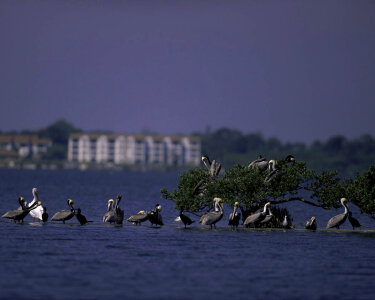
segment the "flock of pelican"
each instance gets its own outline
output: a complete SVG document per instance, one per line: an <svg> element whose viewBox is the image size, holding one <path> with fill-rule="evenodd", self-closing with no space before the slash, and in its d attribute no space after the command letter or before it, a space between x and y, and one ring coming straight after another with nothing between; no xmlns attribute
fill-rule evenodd
<svg viewBox="0 0 375 300"><path fill-rule="evenodd" d="M28 204L23 197L19 197L18 200L20 207L16 209L7 212L1 217L13 220L15 222L23 222L23 220L29 213L33 218L33 223L36 219L45 223L49 220L46 210L39 198L37 189L33 187L32 192L34 199ZM160 204L157 204L151 211L140 211L136 214L130 216L126 221L138 225L148 220L152 225L160 226L164 225L161 214L162 208ZM263 208L246 217L243 221L242 225L247 228L252 227L256 228L264 225L270 222L274 217L270 208L271 203L267 202ZM122 198L122 194L118 194L115 201L112 199L108 200L107 210L103 216L102 221L106 223L122 224L124 219L124 212L119 205ZM57 212L52 216L51 221L61 221L64 223L75 216L81 225L85 224L93 221L88 221L82 213L80 208L75 209L73 200L68 198L67 203L69 210L62 210ZM223 218L224 214L223 200L217 197L213 199L214 205L214 210L207 212L200 217L199 224L204 225L209 225L211 229ZM354 229L361 226L357 219L354 218L348 208L346 198L341 198L341 203L344 209L344 212L331 218L328 222L326 228L338 228L348 219ZM236 228L240 225L241 215L238 211L239 203L235 202L233 207L233 211L229 216L228 223L232 228ZM194 221L181 210L179 216L174 220L177 222L182 222L184 226L191 225ZM305 228L311 230L316 230L317 226L316 217L311 217L305 224ZM281 228L290 229L292 227L286 215L281 223Z"/></svg>

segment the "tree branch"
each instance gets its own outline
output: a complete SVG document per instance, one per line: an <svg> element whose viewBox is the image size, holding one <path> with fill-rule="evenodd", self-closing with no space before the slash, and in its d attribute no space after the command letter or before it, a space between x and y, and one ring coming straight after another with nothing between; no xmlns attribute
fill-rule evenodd
<svg viewBox="0 0 375 300"><path fill-rule="evenodd" d="M292 198L288 198L276 201L270 201L272 205L273 204L279 204L288 202L293 201L300 201L307 204L317 207L320 207L324 209L328 209L325 205L321 204L318 204L305 199L306 198L300 197L290 197Z"/></svg>

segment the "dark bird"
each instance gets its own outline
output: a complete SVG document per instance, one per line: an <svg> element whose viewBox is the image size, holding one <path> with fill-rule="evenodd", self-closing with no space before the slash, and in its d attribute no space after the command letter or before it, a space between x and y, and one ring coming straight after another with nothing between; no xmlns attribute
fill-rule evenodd
<svg viewBox="0 0 375 300"><path fill-rule="evenodd" d="M340 201L342 205L345 209L344 213L337 215L333 217L329 220L326 229L336 227L337 229L346 221L348 214L349 211L346 203L347 201L347 199L345 198L341 198Z"/></svg>
<svg viewBox="0 0 375 300"><path fill-rule="evenodd" d="M211 230L213 225L216 229L216 223L220 221L222 218L224 214L224 211L222 205L222 199L220 198L214 198L213 200L215 203L215 211L211 212L209 212L201 216L199 223L202 225L210 225L211 228Z"/></svg>
<svg viewBox="0 0 375 300"><path fill-rule="evenodd" d="M162 217L160 213L162 209L161 205L160 204L156 204L155 208L148 213L148 219L151 223L153 225L158 225L163 226L164 224L162 220Z"/></svg>
<svg viewBox="0 0 375 300"><path fill-rule="evenodd" d="M244 226L249 227L252 223L255 227L266 217L267 207L272 203L268 202L264 205L263 211L257 212L247 217L244 223Z"/></svg>
<svg viewBox="0 0 375 300"><path fill-rule="evenodd" d="M67 202L67 203L70 208L70 210L64 210L57 212L52 216L51 221L63 221L64 224L65 222L65 221L69 220L74 217L75 214L74 203L72 199L68 199Z"/></svg>
<svg viewBox="0 0 375 300"><path fill-rule="evenodd" d="M131 216L127 219L127 221L133 223L137 225L139 225L143 222L147 221L149 217L147 212L144 211L142 210L138 212L138 213Z"/></svg>
<svg viewBox="0 0 375 300"><path fill-rule="evenodd" d="M267 158L263 158L262 155L259 155L258 159L257 159L253 161L248 165L248 169L250 170L256 168L260 169L258 170L263 170L267 169L268 163L266 159Z"/></svg>
<svg viewBox="0 0 375 300"><path fill-rule="evenodd" d="M348 213L348 219L352 226L353 230L356 228L360 228L361 226L361 225L358 220L353 217L352 218L352 213L350 210Z"/></svg>
<svg viewBox="0 0 375 300"><path fill-rule="evenodd" d="M108 202L107 212L104 214L103 218L103 222L107 222L111 223L115 222L114 215L114 206L113 208L114 201L113 199L109 199Z"/></svg>
<svg viewBox="0 0 375 300"><path fill-rule="evenodd" d="M34 202L30 207L26 207L26 205L23 197L19 197L19 199L18 200L21 206L21 209L20 209L9 211L2 216L4 218L12 219L14 222L19 221L19 222L23 222L24 218L28 215L30 211L41 205L41 201Z"/></svg>
<svg viewBox="0 0 375 300"><path fill-rule="evenodd" d="M80 223L82 225L86 224L86 223L90 222L89 220L88 222L85 216L81 214L81 210L82 209L78 208L75 215L77 219Z"/></svg>
<svg viewBox="0 0 375 300"><path fill-rule="evenodd" d="M186 229L186 225L190 225L195 222L191 220L188 216L183 213L183 210L180 210L179 218L184 225Z"/></svg>
<svg viewBox="0 0 375 300"><path fill-rule="evenodd" d="M124 212L119 206L119 204L122 198L122 195L120 194L118 194L116 198L116 203L114 211L114 219L116 224L122 224L123 222L124 216Z"/></svg>
<svg viewBox="0 0 375 300"><path fill-rule="evenodd" d="M229 216L229 220L228 225L232 226L233 228L236 227L236 228L238 227L241 216L241 213L238 213L237 211L239 204L238 202L235 202L233 211Z"/></svg>
<svg viewBox="0 0 375 300"><path fill-rule="evenodd" d="M317 228L317 224L316 219L313 215L313 217L311 217L311 219L306 221L305 224L305 228L311 230L316 230Z"/></svg>
<svg viewBox="0 0 375 300"><path fill-rule="evenodd" d="M48 221L48 213L46 212L47 210L45 206L43 206L42 220L44 223Z"/></svg>

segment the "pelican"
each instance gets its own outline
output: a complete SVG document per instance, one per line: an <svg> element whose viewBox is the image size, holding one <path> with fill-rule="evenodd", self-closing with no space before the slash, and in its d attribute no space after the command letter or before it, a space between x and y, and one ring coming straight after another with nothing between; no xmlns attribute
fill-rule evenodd
<svg viewBox="0 0 375 300"><path fill-rule="evenodd" d="M282 174L281 170L277 169L276 166L276 161L274 160L270 160L268 163L268 174L265 179L264 182L264 184L268 185L272 183L274 180L279 181L281 178L281 174Z"/></svg>
<svg viewBox="0 0 375 300"><path fill-rule="evenodd" d="M178 217L183 224L184 224L184 225L186 229L186 225L190 225L195 222L193 221L187 216L183 213L183 210L180 210L180 212L179 217ZM177 219L176 217L175 221Z"/></svg>
<svg viewBox="0 0 375 300"><path fill-rule="evenodd" d="M34 209L30 211L30 214L33 218L33 223L35 220L35 218L41 220L43 220L42 216L43 214L43 207L39 205ZM30 207L35 203L39 201L40 201L38 193L37 188L33 188L32 191L33 197L34 197L32 201L28 204L28 207Z"/></svg>
<svg viewBox="0 0 375 300"><path fill-rule="evenodd" d="M272 212L269 206L268 208L268 213L265 217L260 223L261 224L266 224L270 222L272 220L273 216Z"/></svg>
<svg viewBox="0 0 375 300"><path fill-rule="evenodd" d="M267 207L272 203L268 202L267 202L264 207L263 211L257 212L248 216L243 224L247 227L249 227L251 223L252 224L255 226L263 220L266 216Z"/></svg>
<svg viewBox="0 0 375 300"><path fill-rule="evenodd" d="M358 220L353 217L352 218L352 213L350 210L348 213L348 219L352 226L353 230L357 227L360 228L361 226L361 225Z"/></svg>
<svg viewBox="0 0 375 300"><path fill-rule="evenodd" d="M43 206L43 209L42 220L44 223L48 221L48 213L46 212L47 210L45 206Z"/></svg>
<svg viewBox="0 0 375 300"><path fill-rule="evenodd" d="M248 166L249 171L251 169L257 168L261 170L265 170L267 168L268 164L267 160L260 155L259 156L257 160L252 161Z"/></svg>
<svg viewBox="0 0 375 300"><path fill-rule="evenodd" d="M124 212L119 206L119 204L122 198L122 195L120 194L118 194L116 198L116 203L114 211L114 219L116 224L122 224L123 222L124 216Z"/></svg>
<svg viewBox="0 0 375 300"><path fill-rule="evenodd" d="M164 225L163 220L162 222L162 217L160 213L162 209L161 205L160 204L156 204L155 208L150 212L148 214L148 219L151 223L153 225L160 225L160 226Z"/></svg>
<svg viewBox="0 0 375 300"><path fill-rule="evenodd" d="M316 218L313 215L310 220L306 221L305 226L306 229L312 230L316 230L317 228Z"/></svg>
<svg viewBox="0 0 375 300"><path fill-rule="evenodd" d="M107 222L111 223L115 222L114 215L114 211L113 207L114 201L113 199L109 199L108 202L108 206L107 211L104 215L103 218L103 222Z"/></svg>
<svg viewBox="0 0 375 300"><path fill-rule="evenodd" d="M344 213L337 215L333 217L328 221L326 229L336 227L337 229L346 221L348 214L349 211L346 203L347 201L347 199L345 198L341 198L340 201L342 205L345 209Z"/></svg>
<svg viewBox="0 0 375 300"><path fill-rule="evenodd" d="M233 211L229 216L229 220L228 225L231 225L234 229L234 227L238 227L241 216L241 213L238 213L237 211L239 204L238 202L235 202Z"/></svg>
<svg viewBox="0 0 375 300"><path fill-rule="evenodd" d="M90 222L89 220L88 222L85 216L81 214L81 210L82 209L78 208L76 213L75 215L77 219L80 223L82 225L86 224L86 223Z"/></svg>
<svg viewBox="0 0 375 300"><path fill-rule="evenodd" d="M204 164L208 170L210 174L211 177L217 177L219 173L221 168L221 164L217 162L214 160L211 162L208 156L202 156L201 159Z"/></svg>
<svg viewBox="0 0 375 300"><path fill-rule="evenodd" d="M138 212L138 213L131 216L127 219L127 221L137 225L139 225L143 222L147 221L149 217L147 213L143 210L142 210Z"/></svg>
<svg viewBox="0 0 375 300"><path fill-rule="evenodd" d="M222 205L222 199L220 198L214 198L213 200L215 203L215 211L211 212L209 212L201 216L199 223L202 225L210 225L211 229L213 224L216 229L216 224L219 220L220 221L224 214L224 211Z"/></svg>
<svg viewBox="0 0 375 300"><path fill-rule="evenodd" d="M2 218L9 218L9 217L14 215L18 213L23 210L25 206L25 202L23 197L19 197L18 200L18 201L20 205L17 209L9 211L2 215Z"/></svg>
<svg viewBox="0 0 375 300"><path fill-rule="evenodd" d="M72 199L68 199L67 202L68 206L72 209L68 210L63 210L56 213L52 216L51 221L63 221L64 225L65 223L65 221L70 220L75 214L74 203Z"/></svg>
<svg viewBox="0 0 375 300"><path fill-rule="evenodd" d="M6 218L14 220L14 222L18 221L22 221L23 223L23 219L28 215L30 211L36 208L37 206L41 205L41 201L35 202L32 206L28 207L26 207L25 202L23 197L19 197L19 202L22 208L20 211L20 209L9 211L2 216L4 218Z"/></svg>

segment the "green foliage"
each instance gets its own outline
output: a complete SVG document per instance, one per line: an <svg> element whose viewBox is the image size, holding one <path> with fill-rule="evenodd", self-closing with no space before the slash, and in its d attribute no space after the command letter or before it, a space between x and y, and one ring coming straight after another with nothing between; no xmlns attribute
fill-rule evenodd
<svg viewBox="0 0 375 300"><path fill-rule="evenodd" d="M209 131L203 134L196 134L201 136L202 142L202 153L213 157L221 162L224 168L230 168L237 164L247 164L260 154L269 159L276 158L280 159L292 153L302 161L306 161L309 166L318 171L327 170L337 170L343 175L353 176L356 172L364 170L375 161L375 138L369 135L364 135L352 140L348 140L344 137L339 135L333 136L324 142L316 141L309 146L299 142L295 143L283 143L275 137L267 139L259 133L254 133L244 134L239 131L226 128L221 128L213 132Z"/></svg>
<svg viewBox="0 0 375 300"><path fill-rule="evenodd" d="M179 176L179 182L177 188L170 193L165 189L162 190L162 196L167 199L176 201L176 209L183 209L192 212L197 212L212 206L212 198L217 197L222 198L224 202L232 206L237 201L244 207L249 209L262 207L268 200L275 204L298 200L308 204L324 208L340 207L339 199L345 195L345 189L342 182L338 177L336 172L326 172L318 173L307 168L305 162L297 162L289 164L279 164L279 170L281 173L279 180L276 179L269 184L264 181L269 175L269 171L261 171L257 168L249 170L247 166L237 165L230 169L225 171L221 178L213 180L205 169L199 168L186 172ZM195 192L195 187L203 180L203 189L198 193ZM300 196L301 191L309 194L309 201Z"/></svg>
<svg viewBox="0 0 375 300"><path fill-rule="evenodd" d="M373 217L375 217L375 167L373 164L368 170L364 171L362 175L358 173L354 178L346 180L346 192L348 200L360 208L361 212L372 214Z"/></svg>
<svg viewBox="0 0 375 300"><path fill-rule="evenodd" d="M43 159L48 160L64 160L66 159L67 151L67 145L58 144L54 144L49 148L48 148L47 152L44 156L43 154Z"/></svg>
<svg viewBox="0 0 375 300"><path fill-rule="evenodd" d="M57 121L49 126L45 129L41 131L40 136L43 137L50 138L53 142L54 144L58 144L67 145L70 133L79 132L82 130L76 128L75 126L63 119Z"/></svg>

